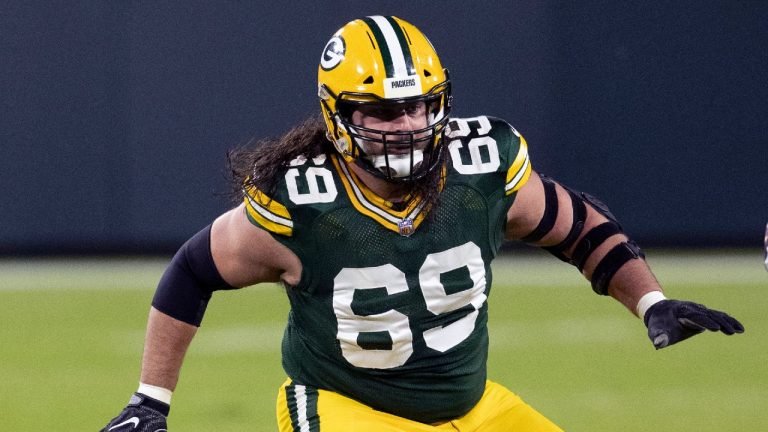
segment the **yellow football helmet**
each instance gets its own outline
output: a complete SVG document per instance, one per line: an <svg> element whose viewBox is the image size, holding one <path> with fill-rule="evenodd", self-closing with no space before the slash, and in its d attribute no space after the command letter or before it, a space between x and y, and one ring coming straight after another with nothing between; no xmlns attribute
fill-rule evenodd
<svg viewBox="0 0 768 432"><path fill-rule="evenodd" d="M448 72L442 65L432 45L423 33L410 23L393 16L372 16L350 22L337 31L326 45L321 56L318 74L318 94L329 138L347 162L354 162L375 175L390 181L412 181L421 178L436 168L443 152L443 132L449 118L451 99ZM405 106L417 102L426 103L427 127L418 130L393 132L367 128L351 123L352 113L363 105L373 105L391 108Z"/></svg>

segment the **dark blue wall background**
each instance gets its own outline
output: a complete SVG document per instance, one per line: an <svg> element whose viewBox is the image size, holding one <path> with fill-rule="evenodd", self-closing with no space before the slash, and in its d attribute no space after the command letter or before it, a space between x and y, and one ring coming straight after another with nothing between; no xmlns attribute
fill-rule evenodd
<svg viewBox="0 0 768 432"><path fill-rule="evenodd" d="M603 198L643 245L758 246L768 215L768 73L768 1L561 2L557 1L482 2L271 2L117 2L5 1L0 8L0 254L79 252L168 252L227 208L226 151L253 136L276 135L316 110L316 69L321 49L331 34L348 20L371 13L396 14L418 25L430 38L452 73L457 116L488 114L507 119L526 136L536 169Z"/></svg>

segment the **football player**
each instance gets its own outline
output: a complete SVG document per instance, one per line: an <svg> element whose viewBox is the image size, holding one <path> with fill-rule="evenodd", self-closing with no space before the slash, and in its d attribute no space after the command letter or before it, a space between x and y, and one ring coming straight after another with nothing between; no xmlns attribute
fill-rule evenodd
<svg viewBox="0 0 768 432"><path fill-rule="evenodd" d="M198 328L212 292L267 282L283 282L291 307L282 347L287 381L278 389L277 414L280 431L558 431L562 430L499 383L486 378L488 299L492 282L491 263L505 240L515 239L540 246L579 269L599 295L611 295L644 321L654 347L664 348L706 330L732 334L744 331L740 323L728 315L691 302L666 299L637 245L629 239L606 206L588 194L576 191L533 171L525 139L511 125L494 117L451 118L451 82L430 42L416 27L397 17L373 16L349 22L334 34L321 53L317 88L323 119L309 119L281 138L232 155L244 202L221 216L182 246L159 283L150 312L139 388L124 411L103 430L163 430L185 352Z"/></svg>

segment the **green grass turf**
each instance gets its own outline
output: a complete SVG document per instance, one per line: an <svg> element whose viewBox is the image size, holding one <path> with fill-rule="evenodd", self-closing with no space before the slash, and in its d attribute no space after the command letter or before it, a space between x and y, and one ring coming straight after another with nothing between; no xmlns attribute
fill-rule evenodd
<svg viewBox="0 0 768 432"><path fill-rule="evenodd" d="M513 253L496 261L491 306L489 378L504 384L568 431L763 431L768 421L768 322L765 316L768 280L759 252L726 251L717 253L651 253L649 260L669 296L694 300L730 312L744 323L748 333L733 337L707 334L656 352L644 334L644 326L618 303L594 295L574 269L544 254ZM166 260L104 260L0 261L0 417L3 430L97 430L120 411L137 384L146 316L153 289ZM283 292L276 285L263 285L236 292L216 294L185 362L170 419L170 431L275 431L274 396L284 377L280 364L279 346L288 305Z"/></svg>

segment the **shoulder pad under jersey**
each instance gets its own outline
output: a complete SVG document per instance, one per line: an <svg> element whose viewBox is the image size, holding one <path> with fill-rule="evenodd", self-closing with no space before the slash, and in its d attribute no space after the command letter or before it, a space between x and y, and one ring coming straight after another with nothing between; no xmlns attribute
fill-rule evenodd
<svg viewBox="0 0 768 432"><path fill-rule="evenodd" d="M272 233L284 236L293 236L296 218L303 220L311 219L310 213L319 213L325 206L332 205L338 196L338 192L331 162L325 153L310 159L300 156L289 162L289 167L284 176L278 183L273 197L254 187L244 189L244 201L247 215L250 221Z"/></svg>
<svg viewBox="0 0 768 432"><path fill-rule="evenodd" d="M460 174L471 176L481 174L497 173L504 177L504 185L505 194L509 195L520 189L527 181L532 170L527 148L527 143L520 133L505 121L497 118L486 116L479 116L470 118L454 118L450 120L446 132L446 136L451 157L451 164L454 170Z"/></svg>

